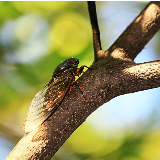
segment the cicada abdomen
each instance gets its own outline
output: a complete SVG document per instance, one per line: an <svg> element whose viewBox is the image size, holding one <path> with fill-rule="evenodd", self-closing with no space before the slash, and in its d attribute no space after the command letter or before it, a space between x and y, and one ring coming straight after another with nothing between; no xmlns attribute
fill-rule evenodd
<svg viewBox="0 0 160 160"><path fill-rule="evenodd" d="M75 58L70 58L62 62L58 65L53 73L52 79L49 82L45 87L36 94L31 103L28 110L24 121L21 130L25 130L25 132L29 132L33 130L43 123L58 107L61 103L68 90L71 85L75 80L75 76L80 74L77 71L78 63L79 65L79 60Z"/></svg>

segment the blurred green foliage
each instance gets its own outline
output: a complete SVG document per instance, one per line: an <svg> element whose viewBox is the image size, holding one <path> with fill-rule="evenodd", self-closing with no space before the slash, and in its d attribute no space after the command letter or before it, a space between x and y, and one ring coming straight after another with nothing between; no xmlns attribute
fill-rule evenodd
<svg viewBox="0 0 160 160"><path fill-rule="evenodd" d="M56 66L62 61L70 57L77 57L80 61L80 65L84 64L88 66L93 62L93 53L91 29L86 2L50 2L44 2L40 1L32 2L7 1L3 2L1 0L0 5L0 77L0 134L8 138L16 144L17 140L25 133L20 131L23 120L28 107L34 95L48 83ZM120 137L111 139L100 136L95 128L86 123L85 123L79 127L59 150L53 159L58 160L68 159L71 160L83 160L81 159L91 160L156 160L160 159L160 151L159 153L160 143L159 138L160 134L160 130L149 127L144 128L145 132L138 130L131 131ZM97 2L97 8L100 14L102 13L101 8L104 4L107 5L107 2ZM104 23L104 17L100 16L101 31L109 29L103 27ZM134 2L139 8L143 8L145 4ZM104 36L105 47L108 47L108 45L105 37ZM120 132L117 128L114 133L118 133Z"/></svg>
<svg viewBox="0 0 160 160"><path fill-rule="evenodd" d="M70 57L76 57L80 59L80 64L83 63L89 65L93 62L91 31L90 24L87 15L86 4L82 2L0 2L1 13L0 26L1 30L0 43L1 56L0 72L1 77L0 80L0 99L0 107L3 112L0 112L0 117L1 121L10 121L15 123L20 127L24 116L26 108L37 91L43 88L49 81L56 66L62 61ZM81 9L86 14L79 14ZM89 61L86 57L90 57Z"/></svg>

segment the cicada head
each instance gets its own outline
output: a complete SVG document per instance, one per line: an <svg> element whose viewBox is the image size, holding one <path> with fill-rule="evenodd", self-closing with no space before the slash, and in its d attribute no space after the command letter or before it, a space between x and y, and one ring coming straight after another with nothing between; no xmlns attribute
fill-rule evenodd
<svg viewBox="0 0 160 160"><path fill-rule="evenodd" d="M53 76L51 77L56 77L57 75L62 73L63 72L67 70L69 70L73 73L77 73L77 69L79 62L80 61L76 58L70 58L68 59L67 59L61 62L56 68L53 73Z"/></svg>

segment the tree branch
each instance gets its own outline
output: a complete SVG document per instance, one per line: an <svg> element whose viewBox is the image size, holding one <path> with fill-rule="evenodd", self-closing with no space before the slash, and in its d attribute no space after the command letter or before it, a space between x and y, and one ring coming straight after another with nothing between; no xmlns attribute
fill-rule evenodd
<svg viewBox="0 0 160 160"><path fill-rule="evenodd" d="M104 52L104 57L108 56L114 59L114 61L110 61L106 58L102 58L97 61L91 66L92 70L87 70L78 80L79 84L82 88L85 99L79 90L79 87L73 86L70 96L70 100L66 95L62 103L53 115L38 128L27 134L22 138L13 150L6 159L50 159L57 151L74 131L83 123L88 116L100 106L115 97L121 95L135 92L153 88L160 87L160 61L156 61L140 64L136 64L132 61L137 54L156 32L159 26L159 10L160 2L151 2L141 13L133 23L126 30L110 48L108 52ZM149 11L152 16L148 15Z"/></svg>
<svg viewBox="0 0 160 160"><path fill-rule="evenodd" d="M103 56L106 57L109 55L108 59L114 59L121 58L119 59L129 58L133 60L151 39L156 33L159 30L160 26L160 2L158 1L155 2L151 1L142 11L137 17L126 29L119 37L104 54Z"/></svg>
<svg viewBox="0 0 160 160"><path fill-rule="evenodd" d="M100 33L98 23L96 10L96 6L95 1L87 1L88 5L88 9L90 17L91 24L92 28L93 38L94 54L95 61L97 61L100 57L101 54L99 54L99 51L102 50L100 37Z"/></svg>
<svg viewBox="0 0 160 160"><path fill-rule="evenodd" d="M92 66L94 69L86 71L83 76L79 77L79 83L83 90L85 96L87 100L86 101L80 92L78 87L74 86L70 95L70 99L66 96L63 102L59 107L55 113L51 116L49 120L45 122L38 128L31 132L27 134L22 138L14 149L6 159L18 159L23 157L23 159L50 159L57 151L61 146L69 137L85 120L88 116L100 106L115 97L123 94L130 93L153 88L160 87L160 61L156 61L142 64L125 63L122 61L118 61L118 63L112 63L104 67L104 63L96 63Z"/></svg>

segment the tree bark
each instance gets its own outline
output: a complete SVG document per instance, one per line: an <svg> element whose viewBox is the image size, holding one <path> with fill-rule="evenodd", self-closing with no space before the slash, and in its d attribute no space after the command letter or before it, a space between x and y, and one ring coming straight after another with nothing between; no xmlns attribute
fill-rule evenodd
<svg viewBox="0 0 160 160"><path fill-rule="evenodd" d="M160 2L150 2L145 8L139 15L114 43L107 51L100 50L100 52L96 52L96 58L92 66L91 65L91 70L87 70L78 80L79 84L82 88L85 99L79 90L78 86L73 86L71 93L68 100L68 96L65 97L62 103L54 114L38 128L31 132L24 135L24 136L18 143L6 159L51 159L52 157L63 144L69 137L85 120L90 114L103 104L115 97L121 95L158 87L160 87L160 61L155 61L139 64L135 64L133 60L136 56L145 46L149 41L156 33L159 29L160 25Z"/></svg>

